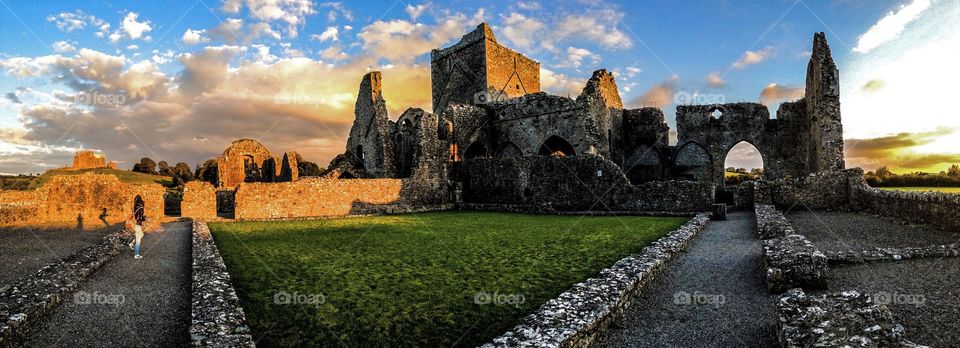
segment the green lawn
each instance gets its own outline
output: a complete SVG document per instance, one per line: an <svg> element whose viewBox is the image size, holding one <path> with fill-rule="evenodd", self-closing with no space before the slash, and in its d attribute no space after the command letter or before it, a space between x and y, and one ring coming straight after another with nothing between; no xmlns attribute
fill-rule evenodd
<svg viewBox="0 0 960 348"><path fill-rule="evenodd" d="M960 187L879 187L879 189L886 190L891 190L914 191L931 191L949 193L960 193Z"/></svg>
<svg viewBox="0 0 960 348"><path fill-rule="evenodd" d="M597 275L600 270L633 253L683 224L688 219L675 217L601 217L545 216L480 212L439 212L433 213L307 221L213 223L209 225L227 265L255 336L265 336L258 346L324 346L377 347L381 346L470 347L480 345L510 329L523 317L578 282ZM308 305L277 304L275 296L297 294ZM496 293L503 304L484 304L488 294Z"/></svg>

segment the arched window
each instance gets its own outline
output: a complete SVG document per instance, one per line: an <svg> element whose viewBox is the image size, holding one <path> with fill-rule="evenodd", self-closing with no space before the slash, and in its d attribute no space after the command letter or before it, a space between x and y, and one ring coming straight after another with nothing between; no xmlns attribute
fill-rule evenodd
<svg viewBox="0 0 960 348"><path fill-rule="evenodd" d="M663 171L660 154L657 150L649 146L641 145L631 155L625 163L625 167L627 176L631 183L636 184L652 181L657 181L662 180Z"/></svg>
<svg viewBox="0 0 960 348"><path fill-rule="evenodd" d="M551 136L543 142L539 150L539 155L547 157L568 157L576 155L573 146L566 140L558 136Z"/></svg>
<svg viewBox="0 0 960 348"><path fill-rule="evenodd" d="M464 154L464 159L468 160L480 158L484 158L488 157L487 149L480 141L476 141L469 145Z"/></svg>
<svg viewBox="0 0 960 348"><path fill-rule="evenodd" d="M742 141L731 147L725 155L724 168L725 168L724 179L725 184L730 185L738 185L745 181L762 180L764 173L764 166L762 154L755 146L746 141Z"/></svg>
<svg viewBox="0 0 960 348"><path fill-rule="evenodd" d="M680 177L688 180L701 181L713 181L712 175L713 171L712 166L712 159L708 152L699 144L692 142L687 142L677 153L675 160L675 165L677 173Z"/></svg>

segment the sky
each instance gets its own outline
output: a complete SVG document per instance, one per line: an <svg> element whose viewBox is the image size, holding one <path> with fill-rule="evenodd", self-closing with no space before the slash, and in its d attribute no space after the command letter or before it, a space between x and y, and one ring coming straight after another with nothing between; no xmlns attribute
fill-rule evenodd
<svg viewBox="0 0 960 348"><path fill-rule="evenodd" d="M848 168L888 166L896 172L944 170L951 163L960 163L960 109L953 106L960 74L960 0L776 0L749 2L692 0L624 2L608 0L523 1L362 1L324 2L307 0L64 1L0 1L0 115L0 173L36 173L68 165L77 149L99 150L128 170L141 157L195 165L220 154L233 139L257 138L273 152L295 151L324 167L344 149L360 78L371 69L383 71L383 91L392 120L409 106L430 110L429 51L452 44L483 21L491 24L498 41L540 62L542 88L549 93L576 97L594 69L613 71L626 107L661 106L673 129L676 105L689 103L760 102L769 106L773 117L780 102L801 98L814 32L825 32L840 71L842 112ZM745 146L731 150L727 166L759 168L755 149Z"/></svg>

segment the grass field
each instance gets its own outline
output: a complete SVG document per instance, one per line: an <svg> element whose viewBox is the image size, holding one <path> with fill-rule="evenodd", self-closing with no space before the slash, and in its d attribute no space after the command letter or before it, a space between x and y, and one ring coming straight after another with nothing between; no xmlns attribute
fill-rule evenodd
<svg viewBox="0 0 960 348"><path fill-rule="evenodd" d="M960 194L960 187L880 187L877 189L886 190L891 190L914 191L931 191L949 193L953 193Z"/></svg>
<svg viewBox="0 0 960 348"><path fill-rule="evenodd" d="M79 175L85 173L92 172L100 174L111 174L117 176L121 182L137 184L148 184L157 183L163 185L170 185L172 182L172 178L123 170L119 170L106 168L97 168L93 169L71 170L53 170L46 172L33 180L27 189L35 189L40 187L44 184L49 181L52 176L59 175Z"/></svg>
<svg viewBox="0 0 960 348"><path fill-rule="evenodd" d="M326 346L377 347L382 346L475 347L513 327L519 319L579 281L592 277L621 258L638 251L688 220L675 217L600 217L548 216L478 212L442 212L434 213L308 221L215 223L209 224L226 263L255 336L264 336L257 346Z"/></svg>

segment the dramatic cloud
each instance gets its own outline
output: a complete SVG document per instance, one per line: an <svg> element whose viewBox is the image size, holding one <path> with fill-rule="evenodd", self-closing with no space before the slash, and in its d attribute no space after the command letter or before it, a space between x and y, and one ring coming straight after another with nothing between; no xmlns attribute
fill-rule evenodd
<svg viewBox="0 0 960 348"><path fill-rule="evenodd" d="M536 38L541 35L540 31L545 27L544 23L536 19L530 18L518 13L512 13L508 16L502 17L503 27L499 30L502 36L506 37L517 49L530 49L536 41Z"/></svg>
<svg viewBox="0 0 960 348"><path fill-rule="evenodd" d="M714 88L721 88L726 86L726 81L724 81L722 77L718 72L712 72L707 75L706 80L707 85Z"/></svg>
<svg viewBox="0 0 960 348"><path fill-rule="evenodd" d="M305 24L307 16L317 13L311 0L224 0L221 10L230 14L238 14L244 6L247 8L249 17L267 23L278 21L286 24L286 31L289 37L294 38L298 36L298 28Z"/></svg>
<svg viewBox="0 0 960 348"><path fill-rule="evenodd" d="M386 59L394 62L409 63L415 58L460 37L466 32L473 29L482 22L484 13L481 8L471 17L458 13L438 19L436 25L430 26L420 23L414 23L404 20L376 21L362 28L357 35L363 43L364 52L369 55Z"/></svg>
<svg viewBox="0 0 960 348"><path fill-rule="evenodd" d="M586 79L571 78L563 74L541 67L540 71L541 85L541 89L549 93L562 96L568 96L574 98L580 94L586 83Z"/></svg>
<svg viewBox="0 0 960 348"><path fill-rule="evenodd" d="M780 86L775 83L771 83L763 88L760 94L760 104L769 105L783 101L790 101L802 98L805 94L805 87L796 87Z"/></svg>
<svg viewBox="0 0 960 348"><path fill-rule="evenodd" d="M633 42L624 32L617 28L618 24L622 21L624 14L613 9L594 9L584 14L566 15L558 24L555 29L555 35L559 40L573 38L582 39L597 43L606 48L615 49L623 49L633 47Z"/></svg>
<svg viewBox="0 0 960 348"><path fill-rule="evenodd" d="M898 37L904 30L907 25L917 19L919 15L931 6L931 0L914 0L911 4L904 6L897 12L891 12L881 19L865 33L859 37L858 44L853 50L860 53L866 53L879 46Z"/></svg>
<svg viewBox="0 0 960 348"><path fill-rule="evenodd" d="M772 46L768 46L763 49L759 51L746 51L742 57L732 64L732 68L737 69L743 69L751 65L759 64L769 58L774 53L774 49Z"/></svg>
<svg viewBox="0 0 960 348"><path fill-rule="evenodd" d="M960 154L946 152L954 149L944 149L939 153L926 153L915 151L925 145L936 143L941 137L954 136L956 129L942 127L928 132L909 133L905 132L876 138L864 139L845 139L845 154L848 167L860 167L869 170L882 166L898 169L902 171L924 171L937 172L944 169L950 165L960 163Z"/></svg>
<svg viewBox="0 0 960 348"><path fill-rule="evenodd" d="M129 12L122 21L119 29L109 35L109 40L114 43L117 42L125 36L129 39L133 40L142 39L149 41L152 37L143 35L146 33L152 31L152 26L150 21L138 21L139 14L135 12Z"/></svg>
<svg viewBox="0 0 960 348"><path fill-rule="evenodd" d="M676 85L679 77L673 74L673 76L654 86L642 95L637 97L629 102L625 107L657 107L662 109L674 104L674 97L676 93Z"/></svg>

